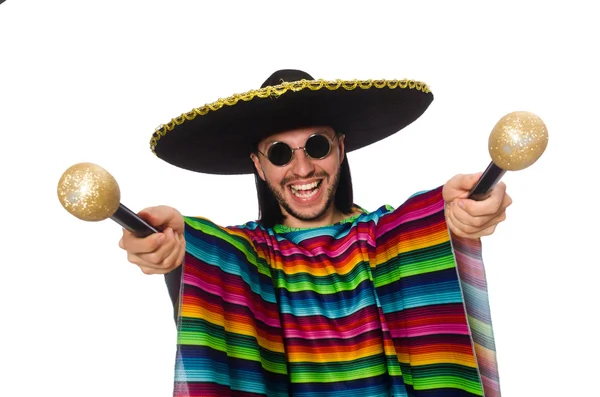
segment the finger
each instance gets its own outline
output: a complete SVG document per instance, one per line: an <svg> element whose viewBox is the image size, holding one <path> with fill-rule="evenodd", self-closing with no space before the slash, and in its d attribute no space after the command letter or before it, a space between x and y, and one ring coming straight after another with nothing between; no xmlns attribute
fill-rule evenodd
<svg viewBox="0 0 600 397"><path fill-rule="evenodd" d="M477 232L473 233L465 233L464 231L452 232L457 236L466 238L475 239L491 235L493 234L497 226L498 225L492 225L487 228Z"/></svg>
<svg viewBox="0 0 600 397"><path fill-rule="evenodd" d="M170 256L172 252L177 250L179 244L177 242L173 230L170 228L166 228L164 232L165 239L158 249L154 251L137 255L141 260L144 266L155 268L159 268L163 267L166 259Z"/></svg>
<svg viewBox="0 0 600 397"><path fill-rule="evenodd" d="M507 195L506 190L506 186L504 182L499 182L492 190L488 198L490 205L494 205L497 210L500 210L505 197Z"/></svg>
<svg viewBox="0 0 600 397"><path fill-rule="evenodd" d="M183 257L182 252L184 253L185 249L182 245L180 240L177 234L175 236L175 244L174 248L171 252L163 261L162 265L162 269L166 271L170 271L179 265L183 262Z"/></svg>
<svg viewBox="0 0 600 397"><path fill-rule="evenodd" d="M144 268L158 270L164 267L163 261L170 253L174 249L168 250L161 250L161 251L153 252L155 253L137 255L135 254L129 253L127 258L129 262L136 265L141 268Z"/></svg>
<svg viewBox="0 0 600 397"><path fill-rule="evenodd" d="M460 191L467 192L471 190L475 185L478 181L483 173L479 171L478 173L468 174L460 174L456 176L453 180L454 183L452 184L455 189ZM463 196L466 197L466 194Z"/></svg>
<svg viewBox="0 0 600 397"><path fill-rule="evenodd" d="M458 200L451 204L453 220L454 218L456 225L465 225L471 227L482 227L493 219L497 214L493 214L479 215L475 216L467 212L466 208L461 208Z"/></svg>
<svg viewBox="0 0 600 397"><path fill-rule="evenodd" d="M161 270L153 267L143 266L139 266L140 270L145 274L147 275L162 274Z"/></svg>
<svg viewBox="0 0 600 397"><path fill-rule="evenodd" d="M485 229L480 231L477 233L475 238L478 238L488 236L493 234L498 225L498 223L494 223L496 224L491 225Z"/></svg>
<svg viewBox="0 0 600 397"><path fill-rule="evenodd" d="M167 212L164 207L158 206L153 207L149 207L145 208L138 213L138 217L139 216L146 221L156 227L159 227L168 222L169 216Z"/></svg>
<svg viewBox="0 0 600 397"><path fill-rule="evenodd" d="M453 177L444 185L443 190L443 197L446 202L450 202L457 198L466 198L471 190L475 185L483 173L481 172L471 174L458 174Z"/></svg>
<svg viewBox="0 0 600 397"><path fill-rule="evenodd" d="M461 234L472 236L483 236L482 231L489 231L490 228L495 228L497 224L503 222L506 218L506 212L504 211L491 217L469 218L471 222L465 222L457 217L457 213L453 208L448 212L447 221L452 223L453 227L460 231Z"/></svg>
<svg viewBox="0 0 600 397"><path fill-rule="evenodd" d="M490 195L485 200L479 201L463 198L457 200L457 206L473 217L493 215L501 211L502 206L506 192L506 185L501 182L495 186Z"/></svg>
<svg viewBox="0 0 600 397"><path fill-rule="evenodd" d="M155 227L159 228L170 227L176 227L178 230L181 226L182 221L180 213L171 207L165 206L155 206L153 207L149 207L144 209L138 213L139 216Z"/></svg>
<svg viewBox="0 0 600 397"><path fill-rule="evenodd" d="M465 230L464 226L457 226L454 222L456 221L451 218L453 217L448 217L446 220L448 227L453 234L460 237L469 238L474 239L493 234L497 226L497 222L491 225L482 230L469 230L469 227Z"/></svg>
<svg viewBox="0 0 600 397"><path fill-rule="evenodd" d="M165 241L165 232L154 233L146 237L141 238L136 236L128 230L124 230L120 243L121 248L130 253L137 254L141 254L154 252L160 248Z"/></svg>
<svg viewBox="0 0 600 397"><path fill-rule="evenodd" d="M463 236L466 233L474 231L476 229L471 225L467 225L463 224L460 220L456 218L456 214L455 205L451 204L449 207L446 218L448 224L451 229L455 234Z"/></svg>
<svg viewBox="0 0 600 397"><path fill-rule="evenodd" d="M138 257L134 258L138 261L140 270L145 274L165 274L173 270L184 262L185 250L185 242L183 238L180 238L178 234L174 234L174 245L166 257L160 262L155 261L159 258L154 258L150 261L147 260L143 261Z"/></svg>
<svg viewBox="0 0 600 397"><path fill-rule="evenodd" d="M141 245L148 242L148 237L141 239L133 237L133 242L128 245L126 236L124 237L125 247L128 253L128 261L142 267L156 267L156 263L159 263L162 259L168 255L174 244L168 241L170 229L165 229L165 232L161 233L163 236L163 241L158 245L147 243L141 249L135 250L130 248L135 245ZM144 240L141 243L140 240Z"/></svg>
<svg viewBox="0 0 600 397"><path fill-rule="evenodd" d="M512 199L509 194L505 194L501 207L501 209L505 210L507 208L513 203Z"/></svg>
<svg viewBox="0 0 600 397"><path fill-rule="evenodd" d="M452 210L450 209L449 208L446 218L446 222L451 232L456 235L462 237L466 237L466 234L459 228L455 225L452 214L451 215Z"/></svg>
<svg viewBox="0 0 600 397"><path fill-rule="evenodd" d="M180 245L180 254L177 260L177 265L182 264L185 258L186 250L186 243L185 239L183 235L176 234L176 236Z"/></svg>
<svg viewBox="0 0 600 397"><path fill-rule="evenodd" d="M457 224L471 226L477 228L481 228L499 219L504 220L506 217L506 209L512 202L510 196L506 195L499 209L495 213L475 216L473 214L469 214L465 209L456 204L452 204L452 214Z"/></svg>

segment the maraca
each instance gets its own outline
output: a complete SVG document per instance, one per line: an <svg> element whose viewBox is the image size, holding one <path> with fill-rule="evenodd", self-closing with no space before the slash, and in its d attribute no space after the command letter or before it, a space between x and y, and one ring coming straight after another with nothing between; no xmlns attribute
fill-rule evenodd
<svg viewBox="0 0 600 397"><path fill-rule="evenodd" d="M84 221L100 221L110 218L139 237L145 237L158 231L126 207L120 203L120 189L113 176L100 166L90 163L79 163L68 168L63 174L58 183L57 192L60 203L71 214Z"/></svg>
<svg viewBox="0 0 600 397"><path fill-rule="evenodd" d="M507 114L494 126L489 138L489 151L492 161L482 175L478 182L469 194L468 198L479 201L485 199L507 170L514 171L525 169L537 161L546 149L548 142L548 133L544 122L536 115L529 112L519 111Z"/></svg>

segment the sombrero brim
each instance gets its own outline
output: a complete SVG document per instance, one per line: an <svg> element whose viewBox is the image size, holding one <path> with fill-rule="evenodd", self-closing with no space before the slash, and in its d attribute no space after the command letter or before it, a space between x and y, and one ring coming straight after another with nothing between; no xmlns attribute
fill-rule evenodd
<svg viewBox="0 0 600 397"><path fill-rule="evenodd" d="M379 141L403 129L422 115L432 102L433 96L426 84L411 80L300 80L266 87L225 98L183 114L158 128L152 136L150 144L152 152L168 163L192 171L213 174L248 174L253 172L253 165L249 155L259 141L273 134L297 128L321 125L332 126L335 131L346 135L345 144L346 152L350 152Z"/></svg>

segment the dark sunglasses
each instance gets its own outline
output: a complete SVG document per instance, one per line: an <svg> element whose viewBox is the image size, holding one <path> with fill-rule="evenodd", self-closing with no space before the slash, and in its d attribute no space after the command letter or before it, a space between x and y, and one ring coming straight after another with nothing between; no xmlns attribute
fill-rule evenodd
<svg viewBox="0 0 600 397"><path fill-rule="evenodd" d="M258 152L269 159L270 162L276 166L284 166L290 163L296 150L303 149L306 155L311 158L319 160L327 157L331 150L331 144L335 138L335 137L331 140L324 135L316 133L310 136L307 140L304 147L291 148L287 143L277 141L270 144L266 154L259 151Z"/></svg>

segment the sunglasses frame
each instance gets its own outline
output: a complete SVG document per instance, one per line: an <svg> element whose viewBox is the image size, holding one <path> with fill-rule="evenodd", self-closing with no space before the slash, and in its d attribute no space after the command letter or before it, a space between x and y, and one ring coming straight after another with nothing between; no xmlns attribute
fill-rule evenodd
<svg viewBox="0 0 600 397"><path fill-rule="evenodd" d="M307 157L316 160L321 160L326 158L331 152L332 144L338 135L336 133L332 139L322 133L314 133L309 136L306 141L304 146L293 148L288 144L284 142L280 141L275 141L270 144L266 150L267 154L265 154L259 150L256 150L262 155L269 160L269 162L275 166L280 167L284 167L290 164L293 159L295 155L295 151L302 149ZM306 151L306 144L309 140L316 136L320 136L326 139L329 145L327 153L323 156L319 158L313 157ZM291 155L289 160L285 164L281 165L276 164L272 162L268 155L268 154L272 147L277 144L283 144L287 146L291 151Z"/></svg>

